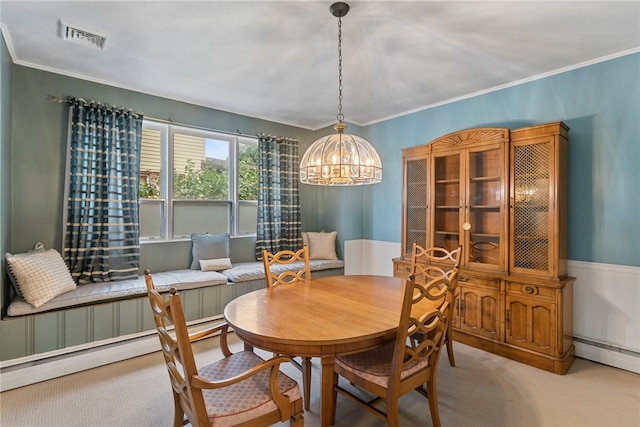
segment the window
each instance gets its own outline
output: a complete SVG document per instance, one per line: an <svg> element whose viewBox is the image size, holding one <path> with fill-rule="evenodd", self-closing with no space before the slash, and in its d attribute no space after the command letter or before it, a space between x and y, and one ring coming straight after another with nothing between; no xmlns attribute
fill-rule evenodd
<svg viewBox="0 0 640 427"><path fill-rule="evenodd" d="M162 239L166 240L188 238L190 234L199 232L226 233L233 235L256 234L258 186L258 139L159 123L145 120L143 127L139 183L140 205L140 241Z"/></svg>

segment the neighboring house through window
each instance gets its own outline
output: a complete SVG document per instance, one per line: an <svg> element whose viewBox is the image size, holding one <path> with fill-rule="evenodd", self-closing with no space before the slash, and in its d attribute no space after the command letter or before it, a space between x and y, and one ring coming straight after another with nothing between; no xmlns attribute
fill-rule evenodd
<svg viewBox="0 0 640 427"><path fill-rule="evenodd" d="M156 122L144 119L139 180L140 208L140 240L167 240L188 238L192 233L228 233L232 235L256 234L258 182L258 151L257 138L222 133Z"/></svg>

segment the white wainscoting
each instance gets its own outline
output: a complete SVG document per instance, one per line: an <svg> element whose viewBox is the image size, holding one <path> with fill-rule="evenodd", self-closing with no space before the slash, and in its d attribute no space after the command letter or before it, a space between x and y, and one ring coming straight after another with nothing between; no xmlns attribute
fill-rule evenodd
<svg viewBox="0 0 640 427"><path fill-rule="evenodd" d="M575 261L569 261L568 265L569 275L578 278L574 284L573 319L573 328L577 356L586 359L638 373L640 373L640 267L635 267ZM371 274L393 276L392 259L400 256L400 243L362 239L345 241L344 245L345 261L345 274Z"/></svg>
<svg viewBox="0 0 640 427"><path fill-rule="evenodd" d="M392 259L400 256L401 249L399 243L383 241L365 240L346 240L344 244L345 275L367 274L385 276L393 276L393 264Z"/></svg>
<svg viewBox="0 0 640 427"><path fill-rule="evenodd" d="M568 261L568 273L577 278L574 284L573 321L573 329L577 356L634 372L640 373L640 267L636 267L576 261Z"/></svg>

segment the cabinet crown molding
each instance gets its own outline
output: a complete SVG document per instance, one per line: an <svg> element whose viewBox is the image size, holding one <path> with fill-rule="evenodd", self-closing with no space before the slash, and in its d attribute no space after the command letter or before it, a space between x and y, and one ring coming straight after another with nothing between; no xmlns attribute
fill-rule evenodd
<svg viewBox="0 0 640 427"><path fill-rule="evenodd" d="M446 147L451 148L463 148L464 146L482 142L505 142L509 140L509 134L510 130L507 128L475 128L461 131L458 131L445 135L434 140L429 144L431 146L432 150Z"/></svg>

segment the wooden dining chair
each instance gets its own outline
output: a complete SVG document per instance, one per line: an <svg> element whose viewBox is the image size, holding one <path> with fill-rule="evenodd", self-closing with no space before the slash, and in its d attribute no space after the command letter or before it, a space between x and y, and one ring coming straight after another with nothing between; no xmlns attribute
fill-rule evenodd
<svg viewBox="0 0 640 427"><path fill-rule="evenodd" d="M297 251L285 250L280 251L274 254L262 248L262 256L267 284L268 289L284 284L288 284L311 279L308 246L304 245L303 248ZM301 370L303 378L304 400L304 406L307 411L310 407L311 377L311 357L300 357L302 362L292 359L295 366ZM278 266L290 266L296 262L303 262L298 270L285 269L277 272Z"/></svg>
<svg viewBox="0 0 640 427"><path fill-rule="evenodd" d="M432 422L435 427L440 427L436 387L436 380L439 357L452 307L447 301L447 295L451 292L448 278L444 277L433 279L425 284L417 283L411 274L406 282L398 331L395 339L372 349L357 353L336 356L333 379L333 403L332 426L335 421L335 409L338 393L362 406L394 427L399 426L399 397L416 390L428 398ZM340 375L352 385L357 386L375 395L374 399L367 401L355 393L341 386L339 382ZM432 301L426 308L421 307L424 299ZM386 403L386 412L377 407L381 403ZM457 276L457 269L452 274ZM415 339L418 334L421 338Z"/></svg>
<svg viewBox="0 0 640 427"><path fill-rule="evenodd" d="M412 247L411 264L411 273L417 278L421 277L425 280L429 280L440 277L450 277L454 268L459 267L460 258L462 253L462 245L451 251L447 250L446 248L436 247L425 248L414 242ZM455 367L455 359L453 350L452 331L453 322L448 322L448 329L444 340L447 350L447 354L450 366ZM458 282L456 274L456 280L452 281L451 286L453 290L451 304L455 309L459 291L457 288Z"/></svg>
<svg viewBox="0 0 640 427"><path fill-rule="evenodd" d="M266 426L289 419L291 427L304 427L302 399L297 382L279 371L280 364L292 360L282 356L272 358L266 361L251 351L231 352L228 347L227 340L228 327L227 323L189 335L179 293L173 287L167 300L155 289L151 273L147 270L145 276L149 299L172 388L174 404L174 427L190 424L194 427L217 425L239 425ZM191 344L195 340L210 336L220 332L220 347L224 357L220 360L205 366L196 366ZM174 331L170 332L170 324L174 327Z"/></svg>

